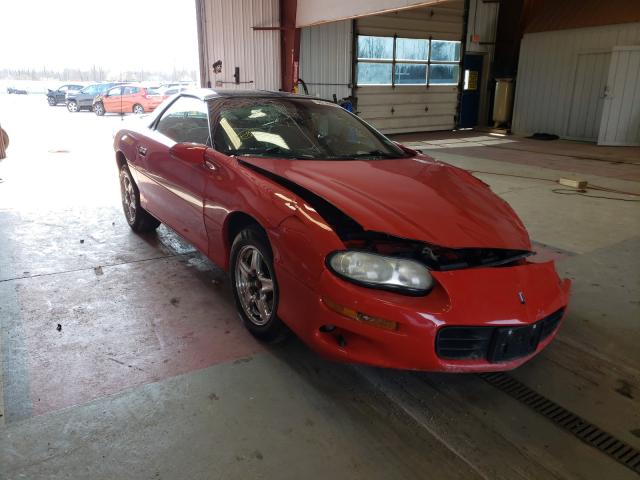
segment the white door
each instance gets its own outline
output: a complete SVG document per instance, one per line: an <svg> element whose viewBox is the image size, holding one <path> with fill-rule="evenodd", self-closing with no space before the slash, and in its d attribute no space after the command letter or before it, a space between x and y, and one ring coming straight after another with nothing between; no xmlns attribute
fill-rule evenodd
<svg viewBox="0 0 640 480"><path fill-rule="evenodd" d="M578 53L573 89L573 93L566 137L574 140L591 141L596 141L604 103L604 94L609 67L610 57L610 52Z"/></svg>
<svg viewBox="0 0 640 480"><path fill-rule="evenodd" d="M613 49L605 93L604 106L602 114L598 138L598 145L640 146L640 46L620 46Z"/></svg>

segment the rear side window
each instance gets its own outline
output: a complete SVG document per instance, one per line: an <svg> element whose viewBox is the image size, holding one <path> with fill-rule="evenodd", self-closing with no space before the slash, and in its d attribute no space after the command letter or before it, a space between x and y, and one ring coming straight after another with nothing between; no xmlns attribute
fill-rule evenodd
<svg viewBox="0 0 640 480"><path fill-rule="evenodd" d="M204 101L191 97L181 97L174 102L163 114L156 126L156 130L171 139L179 143L184 142L196 143L205 145L209 144L209 138L210 134L209 129L207 106Z"/></svg>
<svg viewBox="0 0 640 480"><path fill-rule="evenodd" d="M131 95L136 94L141 90L137 87L132 87L128 86L123 88L123 95Z"/></svg>

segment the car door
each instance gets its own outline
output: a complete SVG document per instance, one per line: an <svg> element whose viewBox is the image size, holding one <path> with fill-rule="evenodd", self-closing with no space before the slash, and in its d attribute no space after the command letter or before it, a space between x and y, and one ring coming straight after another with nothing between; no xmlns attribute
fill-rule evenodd
<svg viewBox="0 0 640 480"><path fill-rule="evenodd" d="M136 99L136 95L139 91L139 87L128 86L123 87L122 100L122 112L132 112L133 106Z"/></svg>
<svg viewBox="0 0 640 480"><path fill-rule="evenodd" d="M139 183L143 204L150 212L185 238L197 248L206 253L208 249L208 240L203 218L203 196L207 174L204 164L204 155L201 165L185 161L170 154L169 149L177 143L186 142L206 145L209 141L208 113L205 102L194 97L179 97L163 113L149 131L147 136L139 139L137 148L138 156L135 163L138 165Z"/></svg>
<svg viewBox="0 0 640 480"><path fill-rule="evenodd" d="M110 89L107 91L102 100L104 107L106 112L116 113L121 112L121 105L122 87L118 86Z"/></svg>
<svg viewBox="0 0 640 480"><path fill-rule="evenodd" d="M68 90L68 85L62 85L55 93L55 98L57 103L59 103L64 102L66 94Z"/></svg>
<svg viewBox="0 0 640 480"><path fill-rule="evenodd" d="M80 90L76 97L76 101L79 107L92 107L94 97L96 96L98 92L96 86L93 85Z"/></svg>

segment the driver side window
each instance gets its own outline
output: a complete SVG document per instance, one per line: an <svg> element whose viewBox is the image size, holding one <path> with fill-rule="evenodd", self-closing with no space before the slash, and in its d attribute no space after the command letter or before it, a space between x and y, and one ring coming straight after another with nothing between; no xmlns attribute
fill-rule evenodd
<svg viewBox="0 0 640 480"><path fill-rule="evenodd" d="M158 132L179 143L184 142L208 145L210 135L209 128L207 104L203 101L192 97L180 97L165 111L157 124L156 129Z"/></svg>
<svg viewBox="0 0 640 480"><path fill-rule="evenodd" d="M107 93L107 96L112 97L121 95L121 87L111 88Z"/></svg>

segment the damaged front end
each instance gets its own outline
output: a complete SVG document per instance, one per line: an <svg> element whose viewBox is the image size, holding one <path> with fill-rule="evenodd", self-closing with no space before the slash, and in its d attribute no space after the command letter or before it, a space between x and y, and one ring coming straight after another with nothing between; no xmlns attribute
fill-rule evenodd
<svg viewBox="0 0 640 480"><path fill-rule="evenodd" d="M559 278L552 263L529 263L526 258L533 254L528 237L511 210L498 203L495 209L502 208L502 223L482 223L478 214L465 226L463 219L445 215L433 207L425 210L420 218L413 214L413 228L404 227L402 217L386 211L376 216L374 209L384 202L359 194L351 194L344 185L329 191L330 185L305 176L302 169L283 168L277 162L238 159L240 164L277 184L282 189L273 193L275 199L286 198L289 214L273 232L277 274L280 287L279 315L305 342L328 358L395 368L443 371L494 371L515 368L537 353L552 340L566 311L570 282ZM466 341L475 348L458 357L450 353ZM527 344L527 348L509 343L510 333L506 328ZM533 333L525 335L520 328L530 326ZM475 345L475 336L485 341ZM447 220L456 227L448 230ZM456 238L449 245L445 244L448 238Z"/></svg>
<svg viewBox="0 0 640 480"><path fill-rule="evenodd" d="M473 248L450 248L431 244L424 242L399 238L388 234L377 232L362 231L360 232L350 232L343 240L347 248L374 252L381 255L394 256L413 259L422 263L431 270L443 271L456 270L468 268L510 266L521 264L525 258L534 253L527 250L479 247Z"/></svg>

